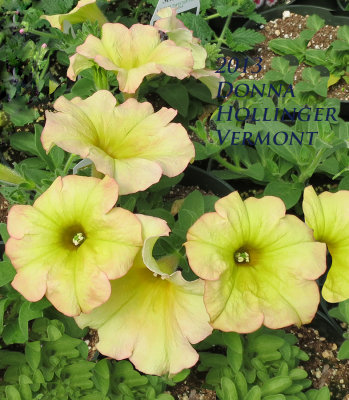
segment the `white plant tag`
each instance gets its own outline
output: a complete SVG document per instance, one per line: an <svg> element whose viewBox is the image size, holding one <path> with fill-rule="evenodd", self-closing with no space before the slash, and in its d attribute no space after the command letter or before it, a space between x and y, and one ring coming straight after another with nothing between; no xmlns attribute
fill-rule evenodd
<svg viewBox="0 0 349 400"><path fill-rule="evenodd" d="M159 0L154 12L154 13L150 22L150 25L153 25L156 20L160 19L160 18L157 14L157 13L160 9L169 7L174 8L176 8L177 14L196 8L196 15L198 15L200 10L200 0Z"/></svg>
<svg viewBox="0 0 349 400"><path fill-rule="evenodd" d="M92 164L92 161L89 159L83 159L78 164L77 163L73 169L73 173L74 175L78 173L79 170L84 168Z"/></svg>

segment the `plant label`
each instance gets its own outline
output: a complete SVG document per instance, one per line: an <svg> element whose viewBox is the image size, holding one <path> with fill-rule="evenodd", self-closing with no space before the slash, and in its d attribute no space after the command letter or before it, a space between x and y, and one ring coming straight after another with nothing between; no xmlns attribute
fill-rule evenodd
<svg viewBox="0 0 349 400"><path fill-rule="evenodd" d="M198 15L200 10L200 0L159 0L152 17L149 25L153 25L156 20L160 19L160 18L157 14L157 13L160 9L168 7L175 8L176 8L177 14L196 8L196 15Z"/></svg>

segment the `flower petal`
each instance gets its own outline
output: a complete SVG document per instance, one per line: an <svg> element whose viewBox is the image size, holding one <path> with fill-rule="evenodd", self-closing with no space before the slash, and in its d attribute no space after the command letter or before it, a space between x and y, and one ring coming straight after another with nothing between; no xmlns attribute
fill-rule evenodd
<svg viewBox="0 0 349 400"><path fill-rule="evenodd" d="M63 31L63 24L65 20L73 24L79 23L87 20L92 22L97 21L100 26L107 22L106 18L97 6L96 4L96 0L80 0L75 8L68 13L49 16L47 14L40 17L50 22L51 26L59 29Z"/></svg>
<svg viewBox="0 0 349 400"><path fill-rule="evenodd" d="M6 252L18 273L11 284L30 301L37 301L45 294L58 310L68 315L78 315L81 311L88 312L108 299L110 292L109 280L122 276L129 270L143 243L140 220L129 211L118 208L113 208L117 199L118 187L113 179L106 177L102 180L88 177L67 176L57 178L46 192L35 201L33 206L13 206L9 214L8 221L9 240L6 245Z"/></svg>
<svg viewBox="0 0 349 400"><path fill-rule="evenodd" d="M47 121L42 134L42 143L47 153L55 143L65 150L90 159L94 162L97 170L116 179L120 187L120 194L127 194L147 189L151 185L159 181L162 174L172 177L181 173L195 155L194 147L182 125L169 122L176 116L176 110L164 108L155 113L150 103L139 103L134 99L130 99L115 108L116 100L111 93L103 90L95 93L87 99L83 100L76 98L70 101L61 96L54 105L58 113L46 112Z"/></svg>
<svg viewBox="0 0 349 400"><path fill-rule="evenodd" d="M162 375L169 373L174 374L195 364L198 359L198 355L189 343L198 343L210 334L212 330L208 323L208 317L205 310L202 297L203 289L203 283L199 280L192 282L185 282L178 271L173 277L166 280L156 277L146 268L134 266L125 277L112 282L112 293L110 299L104 304L89 314L82 314L75 319L80 327L89 326L98 330L99 340L97 347L102 354L118 359L130 358L138 370L150 374Z"/></svg>
<svg viewBox="0 0 349 400"><path fill-rule="evenodd" d="M206 279L204 300L214 328L223 330L245 333L258 329L262 323L274 330L294 323L301 324L310 322L315 315L319 301L319 292L315 280L324 272L326 263L326 250L324 244L314 242L311 230L300 220L293 216L285 216L285 206L279 198L267 196L261 199L249 198L243 202L238 193L235 192L215 202L216 213L205 214L189 229L185 245L190 266L199 277ZM245 259L241 254L247 254Z"/></svg>
<svg viewBox="0 0 349 400"><path fill-rule="evenodd" d="M322 290L322 294L325 300L329 302L338 302L343 301L349 298L349 280L347 277L349 269L348 263L349 251L349 214L348 210L349 198L349 191L339 191L335 193L324 192L317 196L313 188L310 186L305 189L304 194L303 208L306 222L309 227L313 229L315 239L322 242L326 243L332 258L332 263Z"/></svg>

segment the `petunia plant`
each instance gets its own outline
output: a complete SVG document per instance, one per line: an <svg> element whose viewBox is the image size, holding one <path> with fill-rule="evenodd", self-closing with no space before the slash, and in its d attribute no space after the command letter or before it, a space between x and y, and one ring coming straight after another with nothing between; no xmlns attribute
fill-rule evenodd
<svg viewBox="0 0 349 400"><path fill-rule="evenodd" d="M325 272L326 250L324 244L315 242L311 230L297 217L285 214L285 205L279 198L268 196L261 199L249 198L243 202L238 193L234 193L219 200L215 204L216 212L204 214L188 231L185 245L190 266L199 277L205 280L205 288L204 301L209 314L212 326L217 329L245 333L254 331L262 325L275 329L294 324L300 325L311 321L315 315L320 298L316 279Z"/></svg>
<svg viewBox="0 0 349 400"><path fill-rule="evenodd" d="M341 190L336 193L324 192L318 196L312 186L308 186L304 192L303 209L306 223L314 232L315 239L326 244L332 258L331 268L329 270L322 290L322 294L325 300L332 303L344 301L349 298L349 282L348 275L349 267L348 263L349 251L349 217L348 213L349 195L349 191L345 190Z"/></svg>
<svg viewBox="0 0 349 400"><path fill-rule="evenodd" d="M100 39L92 35L88 36L85 42L76 49L77 53L70 58L70 66L68 70L68 77L74 81L78 73L89 65L87 60L90 60L106 70L115 72L119 85L120 91L132 94L135 93L145 77L150 75L163 73L181 79L188 77L192 69L194 61L190 51L182 47L176 46L174 42L169 40L162 40L158 31L155 27L138 24L134 25L130 28L118 23L107 23L102 26L102 37Z"/></svg>
<svg viewBox="0 0 349 400"><path fill-rule="evenodd" d="M117 104L115 97L109 91L98 91L87 99L74 98L71 102L64 97L59 97L54 106L58 113L46 112L47 121L41 138L44 149L48 152L55 144L67 151L77 154L84 158L88 158L94 162L97 171L115 178L118 183L122 195L144 190L160 180L162 174L173 177L181 173L195 156L194 147L182 125L171 122L177 113L174 109L163 108L155 113L151 104L147 102L140 103L134 99L129 99L122 104Z"/></svg>

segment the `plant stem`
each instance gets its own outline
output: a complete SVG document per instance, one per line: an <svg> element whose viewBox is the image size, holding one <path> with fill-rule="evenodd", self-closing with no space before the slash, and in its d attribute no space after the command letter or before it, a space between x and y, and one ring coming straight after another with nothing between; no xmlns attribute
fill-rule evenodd
<svg viewBox="0 0 349 400"><path fill-rule="evenodd" d="M27 31L29 33L40 36L45 37L52 39L56 38L56 36L50 33L44 32L39 31L34 29L29 28Z"/></svg>
<svg viewBox="0 0 349 400"><path fill-rule="evenodd" d="M203 18L207 21L208 20L214 19L220 17L220 14L219 13L215 13L215 14L210 15L206 17Z"/></svg>
<svg viewBox="0 0 349 400"><path fill-rule="evenodd" d="M243 171L243 168L239 167L236 166L230 163L222 157L219 155L214 156L214 158L216 161L229 170L237 174L241 175Z"/></svg>
<svg viewBox="0 0 349 400"><path fill-rule="evenodd" d="M232 15L229 15L226 20L220 35L217 42L217 48L220 48L224 40L226 30L228 29L232 18Z"/></svg>
<svg viewBox="0 0 349 400"><path fill-rule="evenodd" d="M70 155L64 167L63 172L64 175L68 175L67 174L73 161L76 156L75 154L70 154Z"/></svg>

